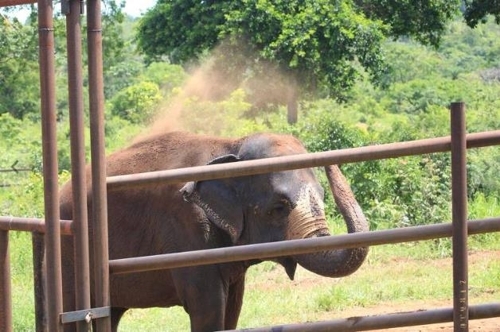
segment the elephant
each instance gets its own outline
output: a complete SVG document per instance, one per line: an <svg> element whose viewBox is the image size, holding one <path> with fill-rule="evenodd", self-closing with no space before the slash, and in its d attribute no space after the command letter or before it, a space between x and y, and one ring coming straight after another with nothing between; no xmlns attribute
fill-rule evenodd
<svg viewBox="0 0 500 332"><path fill-rule="evenodd" d="M108 221L109 259L117 259L297 239L326 236L330 235L326 221L323 201L324 191L312 169L299 169L258 175L170 184L158 183L149 186L108 189ZM110 275L111 331L117 331L120 318L130 308L182 306L189 316L191 331L202 332L236 328L243 300L246 269L262 260L249 260L236 262L114 275ZM260 133L234 139L207 136L183 132L168 132L145 138L106 157L107 176L111 176L234 162L307 153L302 143L291 135ZM283 266L289 278L293 280L297 264L317 274L334 278L349 275L359 268L367 255L368 248L363 247L276 258L272 260ZM350 232L368 231L368 224L339 169L332 167L334 182L349 191L335 196ZM73 239L69 236L63 236L61 242L63 282L64 312L75 310ZM73 214L71 181L60 190L60 219L72 219ZM89 233L92 229L92 200L88 194ZM74 331L74 324L67 324L64 331ZM90 193L91 181L88 169L87 186ZM91 251L90 258L92 267L93 256Z"/></svg>

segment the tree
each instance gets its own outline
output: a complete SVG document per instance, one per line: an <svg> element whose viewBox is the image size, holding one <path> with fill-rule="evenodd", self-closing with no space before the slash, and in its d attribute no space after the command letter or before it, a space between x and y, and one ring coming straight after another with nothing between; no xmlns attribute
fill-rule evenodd
<svg viewBox="0 0 500 332"><path fill-rule="evenodd" d="M9 113L16 118L22 119L25 115L33 112L38 111L39 90L37 85L32 82L38 82L37 66L38 68L38 59L36 51L37 39L33 37L30 28L21 24L16 18L12 19L5 15L0 15L0 114Z"/></svg>
<svg viewBox="0 0 500 332"><path fill-rule="evenodd" d="M460 0L424 0L420 1L404 0L354 0L357 7L371 20L381 20L388 27L387 36L391 37L396 39L403 36L411 37L423 44L427 45L438 46L442 35L445 31L448 22L457 14L460 7Z"/></svg>
<svg viewBox="0 0 500 332"><path fill-rule="evenodd" d="M159 1L155 8L147 13L140 22L138 30L138 47L153 60L166 55L174 63L185 63L193 59L200 58L207 49L212 49L218 44L223 49L217 53L220 57L214 66L225 77L235 78L240 81L245 78L245 72L251 78L267 72L280 72L285 74L287 81L280 84L289 84L300 77L301 86L304 92L317 91L326 88L325 92L343 98L342 92L352 85L357 73L356 67L359 63L373 74L383 70L381 60L380 43L383 38L381 23L368 20L361 14L355 12L355 8L348 2L335 3L327 0L310 2L294 0L295 1L203 1ZM287 93L284 103L290 102L290 98L295 99L295 93Z"/></svg>
<svg viewBox="0 0 500 332"><path fill-rule="evenodd" d="M299 0L277 1L266 0L256 1L249 0L227 1L159 0L154 8L147 12L140 22L137 33L138 47L151 60L166 57L174 63L185 63L202 57L205 52L218 46L224 48L219 54L217 69L225 69L224 76L235 77L237 81L257 76L261 73L278 71L285 74L286 80L282 84L299 83L301 96L308 93L330 96L343 100L358 77L367 72L375 83L386 68L381 45L385 37L413 36L423 43L436 45L448 19L459 10L459 1L436 0L430 1L389 0L385 1L363 0L342 1L326 0L309 1ZM280 102L292 105L299 93L285 93L285 98Z"/></svg>
<svg viewBox="0 0 500 332"><path fill-rule="evenodd" d="M16 8L10 7L0 13L0 114L9 113L18 119L29 118L34 121L39 120L39 102L40 96L39 79L37 17L36 8L32 5L23 7L32 11L24 24L15 19ZM123 51L125 46L122 37L122 25L124 18L122 11L123 2L119 3L114 0L105 0L103 10L103 33L104 71L106 83L113 82L113 76L115 72L108 69L113 68L127 57L127 53ZM55 53L57 72L57 99L58 116L60 117L67 113L67 105L66 65L67 67L65 17L59 12L54 19ZM82 30L83 43L86 43L85 20L82 18ZM85 66L87 58L85 54L83 58ZM87 51L85 46L82 51Z"/></svg>
<svg viewBox="0 0 500 332"><path fill-rule="evenodd" d="M477 26L478 23L485 23L487 15L490 14L494 16L497 24L500 24L500 0L465 0L464 3L465 6L464 17L468 25L473 28Z"/></svg>

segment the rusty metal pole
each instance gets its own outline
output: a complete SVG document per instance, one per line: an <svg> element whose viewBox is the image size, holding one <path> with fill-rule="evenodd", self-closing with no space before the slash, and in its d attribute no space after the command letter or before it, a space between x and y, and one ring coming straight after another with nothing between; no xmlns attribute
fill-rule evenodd
<svg viewBox="0 0 500 332"><path fill-rule="evenodd" d="M352 332L380 330L389 330L398 327L406 327L427 324L432 324L443 323L452 321L453 311L450 307L441 309L422 310L411 312L400 312L381 315L354 317L326 321L290 324L235 330L225 330L225 332L268 332L272 331L289 332L329 332L333 331ZM496 303L479 305L471 307L471 318L478 319L498 317L500 314L500 304ZM421 329L409 329L413 332Z"/></svg>
<svg viewBox="0 0 500 332"><path fill-rule="evenodd" d="M468 331L468 321L469 317L468 300L468 254L467 241L468 237L467 222L467 185L466 162L466 136L465 113L465 103L451 103L451 146L452 178L452 222L453 276L453 309L454 314L453 319L455 332L463 332Z"/></svg>
<svg viewBox="0 0 500 332"><path fill-rule="evenodd" d="M110 306L109 283L109 263L107 217L107 199L104 130L104 98L103 79L102 46L101 5L100 0L87 0L87 21L89 84L90 117L92 172L93 231L94 275L95 307L105 307ZM97 332L111 331L111 321L109 316L96 320Z"/></svg>
<svg viewBox="0 0 500 332"><path fill-rule="evenodd" d="M33 281L34 289L35 323L35 332L45 332L47 328L46 314L45 310L46 306L46 300L44 294L45 275L46 271L44 271L43 263L44 251L44 234L33 230L32 235L33 266L34 276Z"/></svg>
<svg viewBox="0 0 500 332"><path fill-rule="evenodd" d="M90 293L89 248L88 227L87 196L85 156L84 113L83 90L81 22L80 18L83 8L83 3L79 0L69 0L69 4L65 7L66 15L67 45L68 79L68 86L70 121L71 163L73 199L73 209L74 253L63 253L67 255L74 255L75 267L75 280L76 310L91 309ZM84 320L76 322L78 331L88 331L89 323Z"/></svg>
<svg viewBox="0 0 500 332"><path fill-rule="evenodd" d="M13 331L12 318L11 285L10 270L9 247L9 231L0 231L0 331L11 332Z"/></svg>
<svg viewBox="0 0 500 332"><path fill-rule="evenodd" d="M41 96L41 112L42 134L44 193L44 202L46 226L45 240L47 275L46 279L47 309L47 315L48 331L55 332L62 330L62 325L58 316L62 311L62 292L61 259L58 187L58 165L57 154L56 121L55 75L54 44L53 11L53 0L38 0L39 55Z"/></svg>

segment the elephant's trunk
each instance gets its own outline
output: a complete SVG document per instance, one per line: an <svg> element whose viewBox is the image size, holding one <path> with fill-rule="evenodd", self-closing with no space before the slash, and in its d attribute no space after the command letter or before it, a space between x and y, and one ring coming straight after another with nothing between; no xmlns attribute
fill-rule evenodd
<svg viewBox="0 0 500 332"><path fill-rule="evenodd" d="M366 258L368 251L367 246L358 248L334 250L294 256L295 261L303 267L319 275L330 277L342 277L353 273L359 268ZM346 180L336 165L325 167L331 189L336 203L346 223L347 227L349 233L360 232L365 232L369 230L369 225ZM292 218L296 218L297 224L301 227L294 227L293 234L289 234L289 238L306 238L330 235L328 229L324 216L324 212L316 216L314 203L309 212L296 212ZM299 205L295 210L299 211L303 210ZM310 199L308 203L316 200Z"/></svg>

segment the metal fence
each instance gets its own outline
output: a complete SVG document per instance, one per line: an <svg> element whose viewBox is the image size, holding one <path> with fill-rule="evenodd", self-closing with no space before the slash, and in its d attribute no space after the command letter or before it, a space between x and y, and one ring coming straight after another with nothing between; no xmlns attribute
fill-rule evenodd
<svg viewBox="0 0 500 332"><path fill-rule="evenodd" d="M377 245L452 236L453 246L453 308L389 315L351 318L314 323L284 325L277 327L280 331L330 331L335 328L344 331L358 331L454 321L454 331L468 331L469 319L500 317L500 303L468 306L468 293L467 237L472 234L500 231L500 218L467 221L466 149L500 144L500 130L465 135L465 108L463 103L454 103L451 107L451 136L413 141L242 162L235 164L214 165L105 178L104 149L102 58L100 0L87 0L87 25L89 64L89 86L92 166L92 196L96 226L93 231L95 248L88 248L86 200L84 184L83 94L81 72L80 1L70 1L63 7L67 18L68 71L69 77L72 174L75 212L73 221L59 221L57 170L56 117L55 106L53 4L48 0L38 0L43 157L45 220L29 218L0 217L0 331L12 332L12 319L8 231L33 231L34 254L40 254L40 236L44 236L46 256L47 276L45 285L47 297L36 299L36 312L39 317L45 302L47 322L37 321L37 330L41 331L45 323L49 331L61 331L64 321L77 321L83 329L87 324L86 318L93 317L97 325L97 331L110 331L109 273L124 273L259 258L273 257L332 249ZM201 252L187 252L149 257L141 257L108 261L107 246L107 215L106 190L121 186L145 186L154 183L180 182L238 176L309 167L323 166L448 151L452 152L452 223L422 226L354 234L215 249ZM80 277L76 284L78 295L77 311L63 314L60 239L61 234L72 234L75 238L77 256L76 268ZM89 262L89 250L94 250L97 258L95 263L95 308L90 307ZM34 2L27 0L0 0L0 6ZM35 287L41 287L41 281L35 274ZM265 327L254 331L270 331L274 327ZM40 272L40 266L35 266L35 273Z"/></svg>

